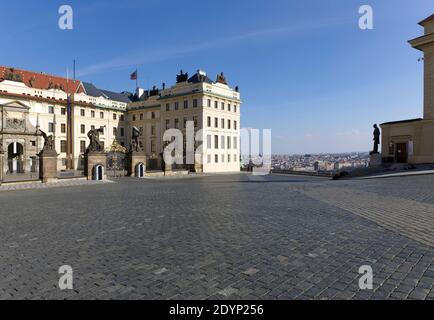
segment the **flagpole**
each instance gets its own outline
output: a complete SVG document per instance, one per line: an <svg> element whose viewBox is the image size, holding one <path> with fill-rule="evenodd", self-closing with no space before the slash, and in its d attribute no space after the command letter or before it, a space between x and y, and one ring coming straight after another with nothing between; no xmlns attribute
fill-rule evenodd
<svg viewBox="0 0 434 320"><path fill-rule="evenodd" d="M138 70L136 67L136 91L137 93L138 85Z"/></svg>

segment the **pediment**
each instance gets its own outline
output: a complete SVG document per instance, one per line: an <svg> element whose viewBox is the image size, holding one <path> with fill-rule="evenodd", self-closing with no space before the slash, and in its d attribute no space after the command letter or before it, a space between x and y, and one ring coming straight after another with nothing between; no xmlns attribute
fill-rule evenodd
<svg viewBox="0 0 434 320"><path fill-rule="evenodd" d="M2 106L7 108L20 109L28 110L31 108L28 105L20 101L19 101L15 100L17 101L13 101L6 103L5 102Z"/></svg>

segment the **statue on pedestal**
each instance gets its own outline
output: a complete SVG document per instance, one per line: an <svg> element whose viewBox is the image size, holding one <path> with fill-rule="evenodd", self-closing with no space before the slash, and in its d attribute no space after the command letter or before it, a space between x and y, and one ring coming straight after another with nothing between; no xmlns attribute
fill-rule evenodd
<svg viewBox="0 0 434 320"><path fill-rule="evenodd" d="M100 129L91 129L88 133L87 135L90 140L90 143L87 149L87 151L93 151L100 152L104 151L103 148L102 144L100 140L99 135L104 132L104 130L105 126L103 127L98 128Z"/></svg>
<svg viewBox="0 0 434 320"><path fill-rule="evenodd" d="M139 139L142 135L142 130L134 126L133 125L132 132L132 136L130 148L130 151L136 152L140 152L144 150L143 149L141 141Z"/></svg>
<svg viewBox="0 0 434 320"><path fill-rule="evenodd" d="M52 135L48 136L45 132L38 128L37 133L37 134L40 133L44 139L44 143L42 151L44 152L55 151L55 143L54 136Z"/></svg>
<svg viewBox="0 0 434 320"><path fill-rule="evenodd" d="M373 134L374 138L373 137L374 144L374 148L371 154L376 154L380 153L378 151L379 148L378 147L380 143L380 130L377 125L378 124L374 124L374 130Z"/></svg>

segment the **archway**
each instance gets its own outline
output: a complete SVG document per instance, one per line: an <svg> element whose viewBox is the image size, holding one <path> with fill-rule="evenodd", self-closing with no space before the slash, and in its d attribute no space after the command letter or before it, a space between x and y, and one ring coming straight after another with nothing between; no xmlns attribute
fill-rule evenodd
<svg viewBox="0 0 434 320"><path fill-rule="evenodd" d="M145 171L145 167L143 163L140 163L136 165L135 172L135 176L139 178L143 178L144 176Z"/></svg>
<svg viewBox="0 0 434 320"><path fill-rule="evenodd" d="M17 142L13 142L8 145L8 172L11 173L24 173L24 161L23 156L24 152L24 148L22 144Z"/></svg>
<svg viewBox="0 0 434 320"><path fill-rule="evenodd" d="M93 180L100 181L104 179L104 169L103 165L99 164L95 166L94 165L93 172Z"/></svg>

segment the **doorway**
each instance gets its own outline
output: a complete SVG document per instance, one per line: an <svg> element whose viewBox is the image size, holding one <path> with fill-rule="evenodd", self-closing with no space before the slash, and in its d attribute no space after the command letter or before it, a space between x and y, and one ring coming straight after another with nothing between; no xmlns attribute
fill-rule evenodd
<svg viewBox="0 0 434 320"><path fill-rule="evenodd" d="M8 145L8 173L24 173L24 161L23 157L24 151L23 145L21 143L13 142Z"/></svg>
<svg viewBox="0 0 434 320"><path fill-rule="evenodd" d="M396 146L397 150L396 151L396 159L397 163L407 163L408 157L407 143L397 143Z"/></svg>
<svg viewBox="0 0 434 320"><path fill-rule="evenodd" d="M145 168L143 163L141 163L136 166L136 177L141 178L145 177L144 176L145 171L144 168Z"/></svg>
<svg viewBox="0 0 434 320"><path fill-rule="evenodd" d="M102 165L98 165L94 167L94 169L93 180L100 181L104 179L104 167Z"/></svg>

